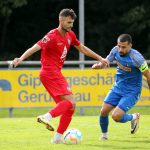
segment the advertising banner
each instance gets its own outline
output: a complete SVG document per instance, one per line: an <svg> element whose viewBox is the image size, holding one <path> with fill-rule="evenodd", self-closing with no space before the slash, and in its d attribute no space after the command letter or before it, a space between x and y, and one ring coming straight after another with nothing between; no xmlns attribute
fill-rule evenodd
<svg viewBox="0 0 150 150"><path fill-rule="evenodd" d="M39 76L39 70L0 70L0 108L11 107L37 107L54 106L55 104L53 100L45 89L40 81ZM84 70L73 70L69 69L71 70L63 70L62 72L66 78L74 94L74 98L77 103L77 106L101 106L104 99L107 94L113 85L115 78L116 69L91 70L90 69ZM146 81L143 77L143 84L141 97L138 102L136 106L150 106L150 98L148 86Z"/></svg>

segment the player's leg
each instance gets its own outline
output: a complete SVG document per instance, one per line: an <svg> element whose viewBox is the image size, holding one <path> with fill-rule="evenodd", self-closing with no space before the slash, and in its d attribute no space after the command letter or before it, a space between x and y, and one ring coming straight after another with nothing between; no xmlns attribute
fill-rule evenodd
<svg viewBox="0 0 150 150"><path fill-rule="evenodd" d="M74 113L75 110L74 109L70 109L68 110L62 114L60 118L60 122L58 128L57 127L57 132L63 134L67 129L72 119L72 117Z"/></svg>
<svg viewBox="0 0 150 150"><path fill-rule="evenodd" d="M104 102L102 108L100 112L99 123L101 130L102 133L101 140L107 140L108 138L108 130L109 120L108 116L110 111L114 108L113 106Z"/></svg>
<svg viewBox="0 0 150 150"><path fill-rule="evenodd" d="M57 104L54 108L50 110L50 114L51 114L53 118L57 117L61 115L66 111L74 108L75 104L75 102L73 102L73 95L72 94L68 95L60 96L62 100L58 103Z"/></svg>
<svg viewBox="0 0 150 150"><path fill-rule="evenodd" d="M126 114L126 112L117 106L113 111L112 114L112 119L117 122L121 122L124 123L128 121L131 121L133 117L131 114Z"/></svg>
<svg viewBox="0 0 150 150"><path fill-rule="evenodd" d="M40 75L40 79L42 83L52 97L56 103L56 105L50 112L45 114L45 115L38 116L38 122L45 124L48 129L52 131L53 131L52 125L48 124L49 120L52 118L62 115L63 112L67 110L72 108L73 106L72 102L68 100L62 100L61 96L59 95L72 95L72 93L69 89L69 87L65 79L62 75L61 73L57 73L57 75L52 75L52 77L48 74L42 71L41 71ZM51 78L54 77L55 79Z"/></svg>
<svg viewBox="0 0 150 150"><path fill-rule="evenodd" d="M63 143L62 137L64 132L66 131L72 119L72 116L74 112L73 110L68 110L60 117L60 121L58 126L57 131L52 139L52 141L50 142L55 143Z"/></svg>
<svg viewBox="0 0 150 150"><path fill-rule="evenodd" d="M130 94L132 95L127 95L121 98L121 99L118 105L114 110L112 114L112 118L117 122L125 123L126 122L131 121L131 133L134 134L137 130L139 127L139 121L140 115L139 113L131 114L127 114L127 111L130 109L136 104L137 100L137 96L134 94Z"/></svg>
<svg viewBox="0 0 150 150"><path fill-rule="evenodd" d="M57 105L47 113L38 117L40 119L44 122L45 122L47 123L43 123L46 125L47 129L51 130L52 131L50 128L50 127L52 128L53 127L49 122L51 119L60 115L61 115L60 121L56 132L51 142L53 143L60 144L58 143L63 143L62 136L64 132L68 127L71 121L73 113L74 113L75 108L75 104L71 105L74 107L68 107L68 108L67 110L67 105L66 101L68 102L67 98L71 100L73 96L71 95L67 95L69 96L63 96L65 97L64 101L60 96L58 97L52 96L55 102L57 102ZM64 108L66 109L61 109Z"/></svg>
<svg viewBox="0 0 150 150"><path fill-rule="evenodd" d="M75 102L73 100L73 96L71 95L63 95L65 96L61 96L62 100L62 102L60 103L67 101L71 102L73 107L68 107L68 109L65 109L61 114L60 120L59 123L57 130L57 131L54 136L51 142L54 143L62 143L62 136L64 132L65 132L69 125L72 119L73 113L74 115L75 107ZM49 112L53 115L52 116L54 115L55 117L56 115L58 112L59 111L53 112L55 110L53 110ZM65 105L60 106L66 108L67 108L66 103L62 103Z"/></svg>
<svg viewBox="0 0 150 150"><path fill-rule="evenodd" d="M46 128L52 131L50 128L50 127L52 128L53 127L49 122L52 118L56 117L61 114L61 116L59 124L56 132L51 142L54 143L58 143L56 144L63 143L62 136L64 132L68 127L71 121L73 113L74 113L75 108L75 104L74 103L73 107L70 107L67 109L66 103L62 103L68 101L67 98L71 99L72 95L69 97L70 96L66 96L66 100L62 100L62 98L53 96L53 99L58 102L57 103L56 107L55 107L47 113L38 117L38 118L41 117L43 118L39 118L44 122L46 122ZM65 108L65 110L63 110L60 108Z"/></svg>
<svg viewBox="0 0 150 150"><path fill-rule="evenodd" d="M47 90L49 93L53 98L56 103L56 105L51 111L50 109L50 113L53 118L59 116L65 111L74 107L73 105L74 105L73 97L72 92L70 89L70 88L67 82L61 73L57 72L57 74L53 73L51 73L53 77L53 78L48 74L46 74L42 72L41 71L40 78L40 79L44 86Z"/></svg>
<svg viewBox="0 0 150 150"><path fill-rule="evenodd" d="M48 113L41 115L37 117L37 121L40 123L44 124L48 130L53 131L54 131L54 127L53 126L50 122L52 118L52 114L51 116L50 112L46 112ZM63 100L59 97L61 96L55 96L51 93L49 92L54 101L57 103L61 102Z"/></svg>
<svg viewBox="0 0 150 150"><path fill-rule="evenodd" d="M62 138L63 134L67 129L72 119L73 113L74 115L75 108L75 106L73 109L69 109L67 110L61 115L59 123L57 130L57 131L54 136L51 142L54 143L62 143Z"/></svg>
<svg viewBox="0 0 150 150"><path fill-rule="evenodd" d="M114 92L112 91L114 90L111 90L106 97L103 104L102 108L100 112L99 122L102 134L101 139L103 140L107 140L108 138L108 131L109 119L108 115L109 117L109 112L117 105L120 98L121 97Z"/></svg>
<svg viewBox="0 0 150 150"><path fill-rule="evenodd" d="M61 138L63 133L67 128L71 120L75 107L75 102L73 100L73 96L68 84L65 79L62 75L63 74L57 74L57 79L53 80L51 80L49 76L46 76L46 81L45 78L45 74L44 77L44 81L42 77L41 76L41 80L43 84L48 91L51 95L56 103L57 103L56 106L52 109L49 112L49 113L53 119L54 118L60 116L62 116L61 117L57 131L53 138L53 143L61 143ZM61 99L57 102L56 100L57 96L58 97ZM68 113L68 116L65 114Z"/></svg>

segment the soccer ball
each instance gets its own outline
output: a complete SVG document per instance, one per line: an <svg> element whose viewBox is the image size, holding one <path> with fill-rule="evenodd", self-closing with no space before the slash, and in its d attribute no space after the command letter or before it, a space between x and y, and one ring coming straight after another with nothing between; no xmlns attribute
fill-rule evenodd
<svg viewBox="0 0 150 150"><path fill-rule="evenodd" d="M81 142L82 138L82 134L78 129L72 128L73 129L68 129L64 134L64 140L65 144L79 144Z"/></svg>

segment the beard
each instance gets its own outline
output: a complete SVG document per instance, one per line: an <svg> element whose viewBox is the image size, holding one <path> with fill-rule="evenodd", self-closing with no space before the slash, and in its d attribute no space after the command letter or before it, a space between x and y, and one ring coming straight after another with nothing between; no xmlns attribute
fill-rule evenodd
<svg viewBox="0 0 150 150"><path fill-rule="evenodd" d="M119 53L120 57L123 57L127 55L128 54L123 53Z"/></svg>
<svg viewBox="0 0 150 150"><path fill-rule="evenodd" d="M62 26L62 30L65 32L67 32L71 31L71 28L67 29Z"/></svg>

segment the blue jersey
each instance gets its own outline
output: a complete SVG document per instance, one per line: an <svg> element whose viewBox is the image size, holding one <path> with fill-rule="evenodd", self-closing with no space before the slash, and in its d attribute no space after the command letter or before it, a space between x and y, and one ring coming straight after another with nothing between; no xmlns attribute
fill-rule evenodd
<svg viewBox="0 0 150 150"><path fill-rule="evenodd" d="M129 53L123 56L120 55L118 51L118 47L116 45L111 51L107 58L110 62L116 61L117 65L117 70L115 83L112 89L113 90L117 93L121 94L122 92L122 95L130 93L140 94L142 86L142 73L140 68L147 62L145 60L141 53L134 49L130 49Z"/></svg>

